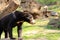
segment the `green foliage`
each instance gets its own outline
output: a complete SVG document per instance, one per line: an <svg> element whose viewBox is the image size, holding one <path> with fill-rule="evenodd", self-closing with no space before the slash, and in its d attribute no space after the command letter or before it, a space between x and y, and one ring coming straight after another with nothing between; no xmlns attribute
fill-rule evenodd
<svg viewBox="0 0 60 40"><path fill-rule="evenodd" d="M53 4L58 0L36 0L39 2L44 5L49 5Z"/></svg>

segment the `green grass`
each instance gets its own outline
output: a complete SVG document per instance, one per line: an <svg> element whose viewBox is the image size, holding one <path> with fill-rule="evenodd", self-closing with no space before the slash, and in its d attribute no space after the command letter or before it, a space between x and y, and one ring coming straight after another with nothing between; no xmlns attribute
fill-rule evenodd
<svg viewBox="0 0 60 40"><path fill-rule="evenodd" d="M55 40L58 40L60 37L60 32L57 31L60 31L60 30L55 29L51 29L51 26L48 25L49 20L38 20L37 19L36 24L33 25L26 22L23 24L22 29L23 27L22 32L22 36L24 40L37 39L41 38L40 39ZM17 28L16 26L13 30L13 33L14 37L18 38L17 37ZM2 35L2 38L4 38L4 32Z"/></svg>

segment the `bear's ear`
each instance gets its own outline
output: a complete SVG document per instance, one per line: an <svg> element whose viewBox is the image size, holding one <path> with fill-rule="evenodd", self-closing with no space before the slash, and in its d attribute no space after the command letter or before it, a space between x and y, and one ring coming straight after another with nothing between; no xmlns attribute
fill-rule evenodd
<svg viewBox="0 0 60 40"><path fill-rule="evenodd" d="M27 12L23 12L23 15L24 17L27 16L28 13Z"/></svg>
<svg viewBox="0 0 60 40"><path fill-rule="evenodd" d="M28 10L24 10L23 12L28 12Z"/></svg>

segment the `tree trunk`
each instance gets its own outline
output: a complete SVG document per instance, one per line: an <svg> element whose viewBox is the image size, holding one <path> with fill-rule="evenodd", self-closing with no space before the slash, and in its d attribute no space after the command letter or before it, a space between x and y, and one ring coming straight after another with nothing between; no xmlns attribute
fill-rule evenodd
<svg viewBox="0 0 60 40"><path fill-rule="evenodd" d="M17 9L20 4L21 1L17 0L0 0L0 19L9 14L15 10Z"/></svg>

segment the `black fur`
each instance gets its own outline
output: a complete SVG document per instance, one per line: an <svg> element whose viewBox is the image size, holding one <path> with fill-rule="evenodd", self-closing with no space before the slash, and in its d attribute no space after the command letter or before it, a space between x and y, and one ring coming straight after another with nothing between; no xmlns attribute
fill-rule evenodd
<svg viewBox="0 0 60 40"><path fill-rule="evenodd" d="M31 22L33 19L32 20L33 16L31 14L22 12L16 11L15 12L8 15L1 19L0 20L0 37L1 39L1 35L4 30L5 36L5 38L8 38L8 33L10 38L10 39L14 39L12 34L12 30L16 25L17 27L18 38L19 37L21 36L22 27L21 27L23 23L23 22L27 21L25 22L31 23ZM17 23L18 22L20 23Z"/></svg>

